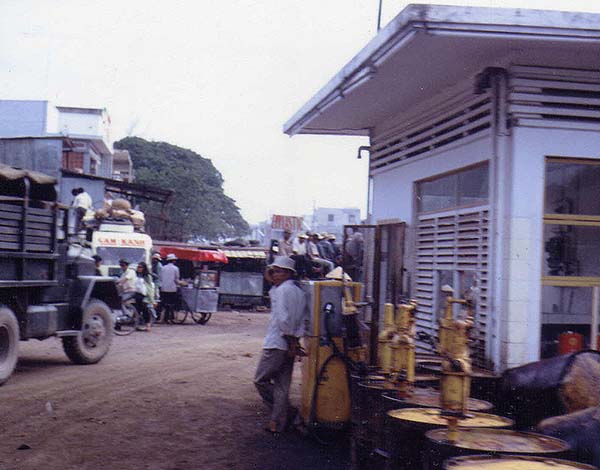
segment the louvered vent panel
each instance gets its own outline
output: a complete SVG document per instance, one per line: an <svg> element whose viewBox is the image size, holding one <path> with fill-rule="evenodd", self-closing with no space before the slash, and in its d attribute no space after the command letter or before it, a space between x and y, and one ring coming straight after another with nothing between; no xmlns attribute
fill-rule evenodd
<svg viewBox="0 0 600 470"><path fill-rule="evenodd" d="M509 92L509 112L519 125L540 126L548 126L550 120L563 127L590 129L600 129L600 72L591 70L559 69L527 66L515 66L510 69Z"/></svg>
<svg viewBox="0 0 600 470"><path fill-rule="evenodd" d="M435 111L421 114L413 118L408 117L403 121L403 125L396 127L377 136L372 139L370 162L370 169L372 173L380 172L401 161L427 153L457 142L491 128L492 106L491 99L489 94L474 95L469 91L455 96L443 103L432 107Z"/></svg>
<svg viewBox="0 0 600 470"><path fill-rule="evenodd" d="M417 326L419 330L424 330L436 337L438 336L437 310L442 304L436 305L436 296L440 289L436 282L437 270L474 273L478 281L479 292L477 298L476 327L472 335L475 340L472 349L474 363L485 368L485 336L488 314L488 269L487 265L488 245L488 227L489 223L487 206L457 212L451 215L446 214L437 216L427 215L420 216L416 229L416 275L414 279L414 292L418 301L417 316ZM421 351L428 351L428 346L420 342L418 346Z"/></svg>

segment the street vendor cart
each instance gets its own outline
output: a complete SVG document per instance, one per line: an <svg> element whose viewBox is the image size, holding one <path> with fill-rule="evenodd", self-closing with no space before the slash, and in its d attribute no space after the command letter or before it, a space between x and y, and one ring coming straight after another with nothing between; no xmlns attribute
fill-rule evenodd
<svg viewBox="0 0 600 470"><path fill-rule="evenodd" d="M177 263L183 284L179 289L179 305L175 312L173 321L177 323L184 323L189 315L195 323L203 324L207 323L213 314L217 312L219 293L218 289L219 279L218 267L228 263L227 257L221 250L202 249L171 246L161 246L160 251L161 257L165 258L169 254L173 254L178 258Z"/></svg>

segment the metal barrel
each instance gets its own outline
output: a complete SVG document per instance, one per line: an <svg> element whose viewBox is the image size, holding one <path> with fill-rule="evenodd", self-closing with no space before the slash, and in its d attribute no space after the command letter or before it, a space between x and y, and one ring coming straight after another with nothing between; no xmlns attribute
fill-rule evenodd
<svg viewBox="0 0 600 470"><path fill-rule="evenodd" d="M555 458L523 456L515 455L476 455L472 456L468 456L452 458L446 461L443 465L443 470L597 470L597 468L589 465Z"/></svg>
<svg viewBox="0 0 600 470"><path fill-rule="evenodd" d="M393 385L386 381L363 381L358 384L362 398L362 409L361 413L363 420L364 431L375 447L380 446L383 439L384 425L384 418L385 412L382 395L384 392L394 390Z"/></svg>
<svg viewBox="0 0 600 470"><path fill-rule="evenodd" d="M453 442L448 441L448 429L437 429L426 432L427 442L425 446L423 470L442 470L443 462L450 458L459 456L484 454L491 455L499 455L506 454L532 456L542 456L556 458L563 458L568 456L569 445L565 441L555 438L539 434L527 432L520 432L506 429L480 428L463 428L458 431L457 439Z"/></svg>
<svg viewBox="0 0 600 470"><path fill-rule="evenodd" d="M531 429L544 419L568 413L593 406L600 406L600 353L596 351L581 351L581 352L564 355L528 364L505 371L502 377L497 405L500 413L515 419L517 429Z"/></svg>
<svg viewBox="0 0 600 470"><path fill-rule="evenodd" d="M389 410L408 408L439 408L440 404L440 392L430 388L416 388L410 397L403 398L399 398L397 391L385 391L382 395L384 410L383 410L385 416ZM388 455L392 455L396 445L394 436L395 428L386 423L390 418L384 417L384 428L383 441L379 445L379 449L383 451ZM489 411L493 408L493 404L481 400L469 399L467 406L469 410L482 412Z"/></svg>
<svg viewBox="0 0 600 470"><path fill-rule="evenodd" d="M352 427L351 438L351 462L353 470L359 470L373 468L372 464L374 455L373 453L375 446L373 441L374 437L369 430L372 425L370 421L371 409L369 405L370 390L367 385L381 384L385 381L384 377L376 374L376 370L370 370L365 374L354 373L350 374L351 410L351 423Z"/></svg>
<svg viewBox="0 0 600 470"><path fill-rule="evenodd" d="M386 440L385 445L390 455L388 468L395 470L407 470L422 469L423 453L427 443L426 432L446 426L446 421L441 415L441 410L432 408L404 408L388 412L385 420L386 430L385 436ZM512 420L489 414L473 412L468 418L459 420L459 426L466 427L509 427L513 424Z"/></svg>
<svg viewBox="0 0 600 470"><path fill-rule="evenodd" d="M394 409L407 408L440 408L440 392L429 388L423 388L421 389L415 389L411 396L404 398L398 398L397 393L393 391L384 392L382 396L383 397L384 409L386 412ZM483 412L490 411L493 407L492 403L482 400L470 398L467 403L467 409L471 411L476 411Z"/></svg>

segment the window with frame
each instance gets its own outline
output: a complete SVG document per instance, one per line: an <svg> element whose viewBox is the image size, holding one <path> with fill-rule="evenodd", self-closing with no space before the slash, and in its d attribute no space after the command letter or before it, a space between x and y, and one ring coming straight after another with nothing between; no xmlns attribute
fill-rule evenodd
<svg viewBox="0 0 600 470"><path fill-rule="evenodd" d="M487 204L489 197L489 165L487 161L455 172L416 182L417 208L418 213L441 211L456 208Z"/></svg>

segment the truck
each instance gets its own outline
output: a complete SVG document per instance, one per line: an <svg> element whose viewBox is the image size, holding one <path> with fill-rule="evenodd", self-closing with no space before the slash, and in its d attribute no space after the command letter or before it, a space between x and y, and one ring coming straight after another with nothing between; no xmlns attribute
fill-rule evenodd
<svg viewBox="0 0 600 470"><path fill-rule="evenodd" d="M121 309L121 301L113 278L95 275L95 267L91 249L69 235L68 208L58 204L55 178L36 172L0 165L0 385L7 381L17 365L19 340L59 338L69 359L76 364L91 364L99 362L108 352L113 338L113 310Z"/></svg>

